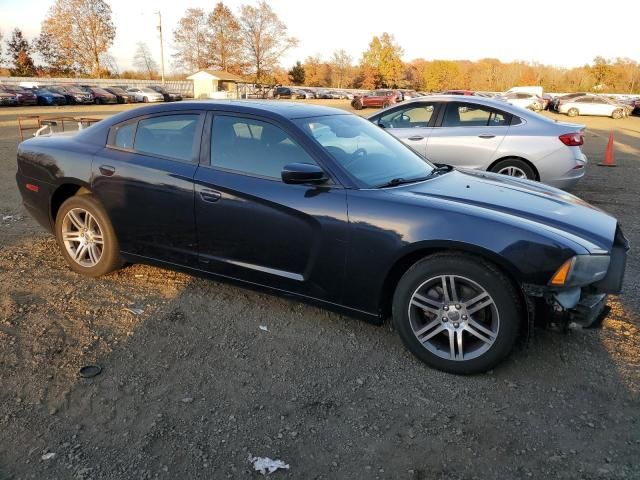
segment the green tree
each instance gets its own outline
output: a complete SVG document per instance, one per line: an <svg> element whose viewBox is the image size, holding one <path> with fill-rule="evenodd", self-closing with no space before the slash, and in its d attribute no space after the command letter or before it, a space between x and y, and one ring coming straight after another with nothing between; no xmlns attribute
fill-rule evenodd
<svg viewBox="0 0 640 480"><path fill-rule="evenodd" d="M20 29L17 28L13 30L11 37L7 39L7 54L9 55L11 76L33 76L35 72L35 67L30 54L30 46L28 42L24 37Z"/></svg>
<svg viewBox="0 0 640 480"><path fill-rule="evenodd" d="M289 70L288 75L289 80L295 85L300 85L304 84L305 80L305 69L301 62L297 61L295 65Z"/></svg>
<svg viewBox="0 0 640 480"><path fill-rule="evenodd" d="M388 87L396 87L403 83L404 77L404 65L402 61L403 50L395 41L394 36L385 32L380 36L374 36L367 49L363 54L361 64L377 71L378 72L383 86Z"/></svg>

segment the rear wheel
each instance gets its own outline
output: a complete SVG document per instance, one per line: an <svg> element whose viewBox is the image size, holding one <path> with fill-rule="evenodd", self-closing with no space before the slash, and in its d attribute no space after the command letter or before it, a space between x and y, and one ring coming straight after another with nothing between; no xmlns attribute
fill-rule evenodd
<svg viewBox="0 0 640 480"><path fill-rule="evenodd" d="M390 103L388 102L384 102L382 106L382 108L388 108L390 105Z"/></svg>
<svg viewBox="0 0 640 480"><path fill-rule="evenodd" d="M146 96L144 96L143 99L143 103L147 103L149 102L149 98Z"/></svg>
<svg viewBox="0 0 640 480"><path fill-rule="evenodd" d="M570 108L567 113L568 116L570 117L574 117L579 115L579 113L577 109L575 108Z"/></svg>
<svg viewBox="0 0 640 480"><path fill-rule="evenodd" d="M612 114L612 118L617 119L618 119L622 118L623 114L622 110L618 109L616 110L614 110Z"/></svg>
<svg viewBox="0 0 640 480"><path fill-rule="evenodd" d="M90 194L77 195L66 200L61 206L56 217L55 234L64 257L71 269L80 274L92 277L97 277L117 269L121 264L118 242L110 221L102 205Z"/></svg>
<svg viewBox="0 0 640 480"><path fill-rule="evenodd" d="M532 167L528 163L521 159L515 158L507 158L496 163L490 170L492 172L524 179L536 180L536 175Z"/></svg>
<svg viewBox="0 0 640 480"><path fill-rule="evenodd" d="M482 260L468 255L447 253L429 256L413 265L402 277L395 292L393 302L393 322L406 347L421 360L432 367L452 373L466 374L482 372L492 368L508 355L514 345L522 315L522 310L517 292L509 279L493 265Z"/></svg>

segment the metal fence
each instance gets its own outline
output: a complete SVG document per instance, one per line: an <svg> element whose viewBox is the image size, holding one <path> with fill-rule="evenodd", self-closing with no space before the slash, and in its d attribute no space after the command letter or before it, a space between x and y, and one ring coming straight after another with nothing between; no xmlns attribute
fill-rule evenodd
<svg viewBox="0 0 640 480"><path fill-rule="evenodd" d="M131 87L135 86L142 87L162 84L159 80L109 79L79 78L57 78L35 77L0 77L0 83L10 84L33 83L44 86L49 85L65 85L74 84L89 85L101 87L115 86L126 87ZM167 90L178 92L184 97L193 97L193 82L189 80L167 80L164 85Z"/></svg>

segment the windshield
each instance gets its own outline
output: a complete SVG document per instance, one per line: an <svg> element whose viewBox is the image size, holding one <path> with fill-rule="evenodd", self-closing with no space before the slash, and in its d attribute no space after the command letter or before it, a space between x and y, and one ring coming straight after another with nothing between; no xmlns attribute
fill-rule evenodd
<svg viewBox="0 0 640 480"><path fill-rule="evenodd" d="M140 90L146 93L152 93L156 94L158 93L157 91L150 88L143 88Z"/></svg>
<svg viewBox="0 0 640 480"><path fill-rule="evenodd" d="M434 168L430 163L385 131L363 118L353 115L334 115L300 119L296 120L297 125L301 128L332 156L338 164L366 188L380 187L398 179L405 181L418 180L430 175Z"/></svg>

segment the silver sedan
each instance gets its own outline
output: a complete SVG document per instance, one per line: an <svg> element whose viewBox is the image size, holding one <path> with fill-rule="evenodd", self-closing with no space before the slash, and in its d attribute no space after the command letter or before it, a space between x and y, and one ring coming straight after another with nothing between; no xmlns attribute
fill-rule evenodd
<svg viewBox="0 0 640 480"><path fill-rule="evenodd" d="M433 162L464 168L484 170L542 182L563 189L570 189L584 176L587 160L581 149L585 129L584 125L557 122L531 111L496 100L480 97L465 97L444 95L418 98L378 112L367 118L374 123L392 134Z"/></svg>

